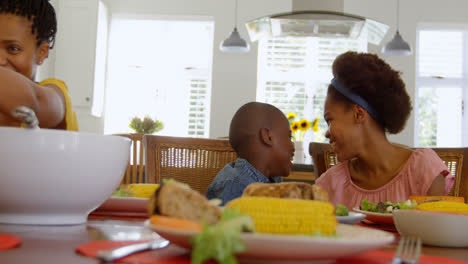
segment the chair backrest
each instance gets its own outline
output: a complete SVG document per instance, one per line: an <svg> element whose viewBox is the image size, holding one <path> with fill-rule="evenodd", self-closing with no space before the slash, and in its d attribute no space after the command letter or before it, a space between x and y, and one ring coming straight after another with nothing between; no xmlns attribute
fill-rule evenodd
<svg viewBox="0 0 468 264"><path fill-rule="evenodd" d="M314 174L316 178L317 178L328 169L334 165L336 165L338 162L336 155L332 150L330 143L312 142L309 145L309 152L312 158L314 165Z"/></svg>
<svg viewBox="0 0 468 264"><path fill-rule="evenodd" d="M128 165L124 176L120 184L141 183L146 183L144 160L142 139L144 134L138 133L131 133L129 134L117 134L115 135L126 137L131 139L132 143L129 155L130 157Z"/></svg>
<svg viewBox="0 0 468 264"><path fill-rule="evenodd" d="M455 176L455 182L454 186L448 195L463 197L467 200L468 184L468 160L463 157L468 154L468 148L432 148L444 162L447 166L451 174Z"/></svg>
<svg viewBox="0 0 468 264"><path fill-rule="evenodd" d="M463 159L465 155L468 155L468 148L432 148L447 166L449 171L455 178L455 182L454 186L450 192L449 195L461 197L465 197L465 200L468 201L468 158ZM309 152L313 159L314 165L314 170L316 177L318 177L329 168L338 163L336 155L331 149L331 145L327 143L311 142L309 145ZM399 146L406 147L405 145L395 144Z"/></svg>
<svg viewBox="0 0 468 264"><path fill-rule="evenodd" d="M208 187L218 172L227 164L237 158L237 155L230 145L228 140L207 139L193 138L173 137L150 135L145 135L143 140L145 149L147 178L149 183L160 183L162 179L166 179L173 178L178 181L188 184L191 188L205 194Z"/></svg>

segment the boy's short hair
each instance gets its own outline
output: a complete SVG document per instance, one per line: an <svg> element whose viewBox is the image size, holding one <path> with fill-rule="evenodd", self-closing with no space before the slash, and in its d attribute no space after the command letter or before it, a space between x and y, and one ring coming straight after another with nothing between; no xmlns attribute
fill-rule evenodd
<svg viewBox="0 0 468 264"><path fill-rule="evenodd" d="M247 148L252 144L251 139L256 138L259 130L263 127L271 129L275 124L278 116L283 116L286 118L282 112L273 105L259 102L249 102L239 108L234 115L231 121L229 132L229 140L231 145L238 155L242 157L241 153L245 152Z"/></svg>
<svg viewBox="0 0 468 264"><path fill-rule="evenodd" d="M27 19L32 21L32 34L36 34L37 45L46 42L50 44L50 48L53 48L55 41L55 37L57 30L57 23L55 10L48 0L0 0L0 14L10 14L27 18Z"/></svg>

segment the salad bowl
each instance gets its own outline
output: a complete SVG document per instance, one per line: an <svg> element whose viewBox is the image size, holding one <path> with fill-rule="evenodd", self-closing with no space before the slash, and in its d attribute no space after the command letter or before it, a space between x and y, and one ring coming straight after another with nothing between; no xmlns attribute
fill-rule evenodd
<svg viewBox="0 0 468 264"><path fill-rule="evenodd" d="M394 210L401 209L410 210L417 206L417 203L409 200L403 202L391 203L393 202L377 203L370 202L367 200L362 200L360 207L353 208L353 211L361 213L366 215L365 219L377 224L394 225L393 214Z"/></svg>
<svg viewBox="0 0 468 264"><path fill-rule="evenodd" d="M123 137L47 129L29 129L0 127L1 146L0 151L0 169L1 187L0 194L0 223L47 225L64 225L85 223L89 213L107 199L119 185L125 171L129 158L130 140Z"/></svg>

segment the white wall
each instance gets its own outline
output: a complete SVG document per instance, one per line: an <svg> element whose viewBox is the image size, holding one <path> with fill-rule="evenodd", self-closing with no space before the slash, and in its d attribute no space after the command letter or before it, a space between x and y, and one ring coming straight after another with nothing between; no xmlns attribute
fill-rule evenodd
<svg viewBox="0 0 468 264"><path fill-rule="evenodd" d="M228 135L229 123L235 111L244 103L255 100L256 94L257 50L257 43L251 43L251 52L244 54L235 54L223 53L218 50L219 43L227 37L234 28L234 12L235 0L140 0L104 0L111 13L129 13L157 15L204 16L210 16L214 18L215 24L214 46L216 47L213 54L212 97L210 137L214 138ZM244 24L248 20L271 14L291 11L291 0L238 0L238 28L242 37L249 40ZM103 119L91 116L86 109L77 108L76 110L81 131L103 133ZM52 76L54 72L54 63L51 59L48 67L43 67L40 77ZM75 50L69 52L90 52L86 50ZM60 3L57 11L60 12Z"/></svg>

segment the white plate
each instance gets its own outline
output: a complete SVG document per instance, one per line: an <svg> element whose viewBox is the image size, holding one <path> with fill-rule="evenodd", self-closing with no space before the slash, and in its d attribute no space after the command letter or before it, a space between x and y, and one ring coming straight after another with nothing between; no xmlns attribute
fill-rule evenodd
<svg viewBox="0 0 468 264"><path fill-rule="evenodd" d="M370 221L377 224L381 224L394 225L393 217L392 213L379 213L361 210L358 208L353 208L352 210L359 213L365 214L366 216L365 218Z"/></svg>
<svg viewBox="0 0 468 264"><path fill-rule="evenodd" d="M98 207L95 211L104 211L127 212L142 212L147 213L147 206L149 199L147 198L125 197L111 197Z"/></svg>
<svg viewBox="0 0 468 264"><path fill-rule="evenodd" d="M346 224L355 224L359 222L366 217L366 215L362 213L354 212L349 212L349 215L347 216L336 216L336 220L337 219L339 223Z"/></svg>
<svg viewBox="0 0 468 264"><path fill-rule="evenodd" d="M391 243L394 241L394 235L388 232L353 225L337 224L337 237L327 237L296 235L282 235L251 233L243 233L240 237L246 247L246 251L238 255L241 258L254 259L267 260L265 259L286 260L329 260L357 254L378 248ZM198 233L195 231L184 231L151 225L148 220L144 223L155 231L161 236L175 244L186 248L190 248L189 238Z"/></svg>

